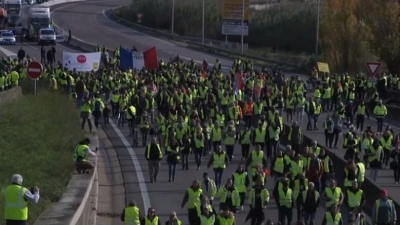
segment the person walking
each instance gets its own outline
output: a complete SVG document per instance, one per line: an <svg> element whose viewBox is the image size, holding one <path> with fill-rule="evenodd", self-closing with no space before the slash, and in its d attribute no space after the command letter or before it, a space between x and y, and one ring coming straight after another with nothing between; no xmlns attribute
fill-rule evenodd
<svg viewBox="0 0 400 225"><path fill-rule="evenodd" d="M315 185L313 182L309 182L308 187L308 189L303 191L303 192L297 197L301 199L300 204L302 205L303 217L305 224L310 225L314 225L315 223L315 219L317 210L320 203L320 196L319 192L315 190Z"/></svg>
<svg viewBox="0 0 400 225"><path fill-rule="evenodd" d="M137 206L135 201L131 200L130 200L127 207L124 209L122 213L120 218L122 222L127 225L140 225L140 221L142 220L142 216L141 215L140 210Z"/></svg>
<svg viewBox="0 0 400 225"><path fill-rule="evenodd" d="M152 141L149 145L148 144L145 153L145 157L148 162L149 173L150 177L150 182L152 183L157 181L157 176L159 171L160 165L160 161L162 160L163 156L160 145L157 142L157 138L153 136Z"/></svg>
<svg viewBox="0 0 400 225"><path fill-rule="evenodd" d="M389 199L388 195L388 191L382 188L381 193L381 197L375 201L375 202L372 208L372 224L377 225L395 225L396 223L397 218L397 214L395 206L393 202L393 200Z"/></svg>
<svg viewBox="0 0 400 225"><path fill-rule="evenodd" d="M181 204L181 208L184 208L185 204L187 207L189 224L192 225L197 225L199 217L198 214L198 208L201 204L201 200L203 199L203 192L201 188L200 187L200 183L198 180L194 180L192 184L186 191Z"/></svg>
<svg viewBox="0 0 400 225"><path fill-rule="evenodd" d="M154 208L151 207L148 209L148 213L146 217L142 219L141 224L148 225L161 225L161 222L158 216L157 216Z"/></svg>
<svg viewBox="0 0 400 225"><path fill-rule="evenodd" d="M393 170L394 174L393 173L395 184L399 184L400 180L400 150L397 146L391 153L390 158L391 156L392 160L390 164L390 168Z"/></svg>
<svg viewBox="0 0 400 225"><path fill-rule="evenodd" d="M246 218L247 221L247 219L251 219L251 225L262 225L265 219L264 209L265 209L268 203L270 198L268 190L264 185L263 181L260 179L258 179L255 185L251 191L249 197L248 201L250 206L250 210Z"/></svg>
<svg viewBox="0 0 400 225"><path fill-rule="evenodd" d="M23 177L19 174L13 174L11 181L11 185L8 186L4 192L5 201L5 209L4 207L5 215L6 225L28 225L28 202L35 204L37 204L39 200L40 196L38 187L34 187L29 190L22 186L23 181Z"/></svg>

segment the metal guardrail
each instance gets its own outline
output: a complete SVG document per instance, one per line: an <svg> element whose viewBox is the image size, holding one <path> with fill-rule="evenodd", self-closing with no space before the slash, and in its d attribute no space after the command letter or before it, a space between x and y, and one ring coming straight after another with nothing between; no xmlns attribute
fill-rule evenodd
<svg viewBox="0 0 400 225"><path fill-rule="evenodd" d="M286 70L294 70L304 72L308 72L311 70L307 67L313 63L311 57L305 57L304 60L293 60L281 61L273 60L261 57L247 55L225 49L218 46L225 44L225 42L216 40L212 40L206 39L204 46L201 42L201 38L176 35L172 35L172 34L151 28L143 26L139 24L128 21L116 15L116 11L119 8L114 8L116 9L112 9L108 16L113 20L119 23L134 29L150 35L159 36L169 39L178 41L186 43L189 48L196 49L202 51L224 56L230 58L236 58L249 59L253 61L256 65L260 66L275 67L279 69Z"/></svg>
<svg viewBox="0 0 400 225"><path fill-rule="evenodd" d="M250 59L256 64L260 66L275 66L279 67L281 65L301 69L306 69L310 59L305 59L304 62L293 62L289 61L289 60L285 62L268 59L260 57L252 56L235 52L212 46L208 45L205 45L198 43L190 41L186 41L187 44L189 48L197 49L203 51L211 53L225 56L231 58L236 58L240 57L242 59Z"/></svg>
<svg viewBox="0 0 400 225"><path fill-rule="evenodd" d="M195 42L202 42L202 39L197 37L185 36L174 34L169 33L151 28L126 20L116 15L115 11L119 9L117 8L110 10L111 11L108 16L115 21L119 23L132 28L139 31L152 35L160 36L164 37L168 39L179 41L187 41L187 40ZM208 39L205 39L205 43L218 44L224 44L225 42L224 41Z"/></svg>

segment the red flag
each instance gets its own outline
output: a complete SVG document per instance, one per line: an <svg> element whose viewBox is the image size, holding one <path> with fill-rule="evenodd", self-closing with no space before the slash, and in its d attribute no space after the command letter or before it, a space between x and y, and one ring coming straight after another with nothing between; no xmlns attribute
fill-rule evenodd
<svg viewBox="0 0 400 225"><path fill-rule="evenodd" d="M158 68L157 53L156 49L157 48L153 47L148 50L144 52L143 51L145 67L147 69L156 69Z"/></svg>

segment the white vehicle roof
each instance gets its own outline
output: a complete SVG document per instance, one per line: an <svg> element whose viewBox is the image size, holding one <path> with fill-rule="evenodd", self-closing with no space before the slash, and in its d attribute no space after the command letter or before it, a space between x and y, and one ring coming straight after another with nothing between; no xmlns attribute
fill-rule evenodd
<svg viewBox="0 0 400 225"><path fill-rule="evenodd" d="M50 14L44 13L33 13L29 16L32 18L50 18Z"/></svg>
<svg viewBox="0 0 400 225"><path fill-rule="evenodd" d="M8 31L9 32L4 32L0 34L2 36L5 34L11 34L13 36L15 35L13 33Z"/></svg>

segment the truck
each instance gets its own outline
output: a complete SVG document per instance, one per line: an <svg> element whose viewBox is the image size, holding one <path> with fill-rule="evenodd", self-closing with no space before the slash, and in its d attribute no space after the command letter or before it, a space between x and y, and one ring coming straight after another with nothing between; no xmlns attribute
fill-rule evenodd
<svg viewBox="0 0 400 225"><path fill-rule="evenodd" d="M7 14L8 23L8 27L15 27L18 22L20 22L22 13L22 1L20 0L2 0L2 7L6 10Z"/></svg>
<svg viewBox="0 0 400 225"><path fill-rule="evenodd" d="M23 7L22 20L22 30L25 35L28 39L32 39L37 40L39 35L38 34L39 30L43 28L48 28L50 27L52 22L51 19L50 9L49 7L41 6L35 6L33 7Z"/></svg>

